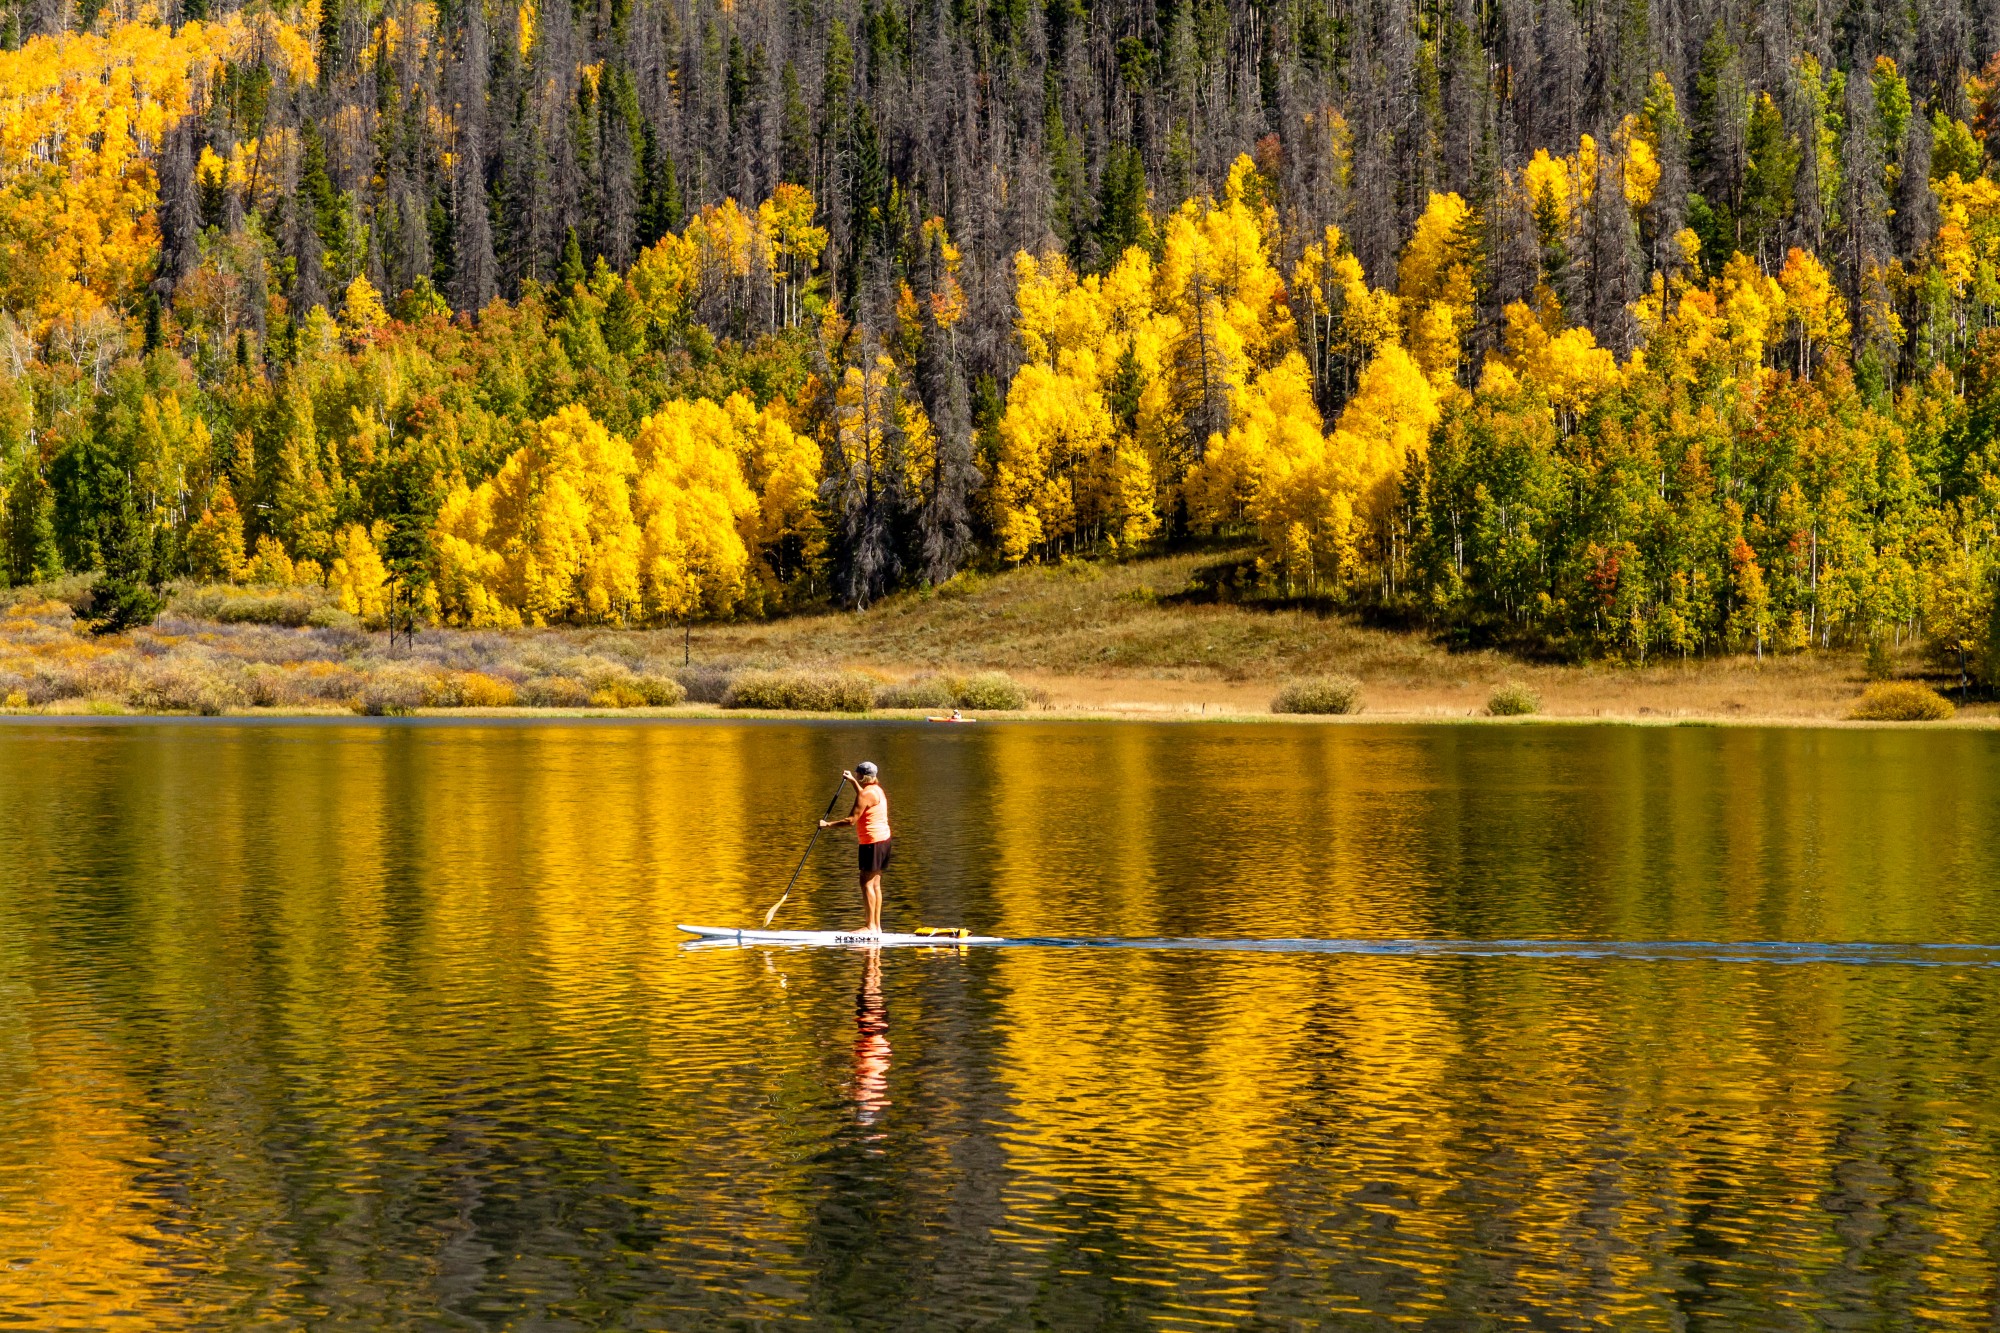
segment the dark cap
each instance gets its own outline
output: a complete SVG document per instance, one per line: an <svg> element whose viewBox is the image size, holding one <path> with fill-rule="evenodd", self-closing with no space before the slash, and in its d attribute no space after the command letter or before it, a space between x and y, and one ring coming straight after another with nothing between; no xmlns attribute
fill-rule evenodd
<svg viewBox="0 0 2000 1333"><path fill-rule="evenodd" d="M877 776L878 772L877 766L873 762L863 761L856 765L855 771L857 776L862 777L873 778Z"/></svg>

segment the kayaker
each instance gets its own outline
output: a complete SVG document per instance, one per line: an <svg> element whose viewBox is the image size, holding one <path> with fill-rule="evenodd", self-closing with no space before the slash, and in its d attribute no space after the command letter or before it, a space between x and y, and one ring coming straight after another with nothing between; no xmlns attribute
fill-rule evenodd
<svg viewBox="0 0 2000 1333"><path fill-rule="evenodd" d="M853 825L857 829L859 880L867 915L866 934L881 934L882 876L891 861L892 847L886 792L880 786L877 765L863 761L851 772L844 771L842 777L856 789L855 804L849 815L840 819L820 821L819 828Z"/></svg>

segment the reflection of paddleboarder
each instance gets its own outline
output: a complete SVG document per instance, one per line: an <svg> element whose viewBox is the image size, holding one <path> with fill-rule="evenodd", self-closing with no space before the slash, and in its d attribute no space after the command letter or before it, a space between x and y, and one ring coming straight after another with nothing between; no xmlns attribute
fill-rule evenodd
<svg viewBox="0 0 2000 1333"><path fill-rule="evenodd" d="M855 1046L855 1069L854 1098L857 1123L864 1127L872 1127L889 1105L888 1080L891 1058L886 1007L882 994L880 950L868 949L862 981L856 997L857 1036Z"/></svg>
<svg viewBox="0 0 2000 1333"><path fill-rule="evenodd" d="M857 831L859 880L867 916L864 934L881 934L882 876L891 861L892 847L886 794L879 783L877 766L871 762L862 762L851 772L843 772L842 777L856 788L856 800L850 815L836 820L820 820L819 828L853 825Z"/></svg>

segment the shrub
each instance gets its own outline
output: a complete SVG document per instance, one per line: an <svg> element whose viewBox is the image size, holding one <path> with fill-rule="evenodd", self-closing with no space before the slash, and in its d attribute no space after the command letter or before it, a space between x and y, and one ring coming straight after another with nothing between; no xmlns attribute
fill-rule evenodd
<svg viewBox="0 0 2000 1333"><path fill-rule="evenodd" d="M957 697L953 682L947 678L935 675L920 675L900 683L884 685L877 692L875 706L886 708L919 709L949 708L955 705Z"/></svg>
<svg viewBox="0 0 2000 1333"><path fill-rule="evenodd" d="M702 667L682 667L672 671L672 678L683 688L685 700L710 704L721 704L726 696L732 679L732 673L726 668L706 666Z"/></svg>
<svg viewBox="0 0 2000 1333"><path fill-rule="evenodd" d="M519 703L529 707L546 708L575 708L589 706L592 693L584 682L567 676L540 675L523 682L518 692Z"/></svg>
<svg viewBox="0 0 2000 1333"><path fill-rule="evenodd" d="M243 684L249 703L256 707L280 707L295 702L292 680L296 673L276 664L254 663L244 669Z"/></svg>
<svg viewBox="0 0 2000 1333"><path fill-rule="evenodd" d="M456 671L432 678L427 697L427 706L448 708L461 707L507 707L516 703L519 693L511 682L481 672Z"/></svg>
<svg viewBox="0 0 2000 1333"><path fill-rule="evenodd" d="M1296 714L1343 715L1359 712L1361 707L1360 683L1350 676L1334 675L1308 678L1292 681L1283 686L1271 705L1273 713Z"/></svg>
<svg viewBox="0 0 2000 1333"><path fill-rule="evenodd" d="M638 692L647 707L672 707L683 703L687 697L687 691L678 681L669 676L650 674L635 674L630 678L629 686Z"/></svg>
<svg viewBox="0 0 2000 1333"><path fill-rule="evenodd" d="M324 662L311 662L297 669L285 686L292 696L288 701L294 703L306 702L347 704L357 696L365 683L365 676L342 663Z"/></svg>
<svg viewBox="0 0 2000 1333"><path fill-rule="evenodd" d="M593 691L589 697L589 706L594 708L611 709L637 708L646 706L646 699L629 681L611 681Z"/></svg>
<svg viewBox="0 0 2000 1333"><path fill-rule="evenodd" d="M248 695L227 670L212 660L200 657L175 655L143 663L135 669L126 693L126 703L142 712L187 712L213 716L248 703Z"/></svg>
<svg viewBox="0 0 2000 1333"><path fill-rule="evenodd" d="M1955 715L1955 706L1931 688L1914 682L1888 682L1870 686L1848 715L1851 719L1874 721L1932 721L1949 719Z"/></svg>
<svg viewBox="0 0 2000 1333"><path fill-rule="evenodd" d="M775 671L745 671L734 677L722 702L725 707L795 711L863 713L869 710L874 701L876 682L868 676L854 672L794 669Z"/></svg>
<svg viewBox="0 0 2000 1333"><path fill-rule="evenodd" d="M1496 717L1524 716L1539 713L1541 706L1540 695L1521 682L1507 682L1498 687L1489 698L1488 713Z"/></svg>
<svg viewBox="0 0 2000 1333"><path fill-rule="evenodd" d="M958 707L991 711L1011 711L1025 708L1030 701L1029 691L1003 672L979 673L958 683L954 702Z"/></svg>
<svg viewBox="0 0 2000 1333"><path fill-rule="evenodd" d="M885 685L878 689L875 702L878 707L926 709L961 708L989 711L1010 711L1027 707L1031 699L1030 692L1003 672L986 672L967 677L944 674L923 674L897 684Z"/></svg>
<svg viewBox="0 0 2000 1333"><path fill-rule="evenodd" d="M69 699L85 698L103 694L123 694L130 682L117 657L83 657L67 655L17 661L16 683L9 689L21 692L28 704L39 706Z"/></svg>
<svg viewBox="0 0 2000 1333"><path fill-rule="evenodd" d="M312 628L325 629L354 629L361 625L360 619L336 605L327 604L313 607L305 623Z"/></svg>
<svg viewBox="0 0 2000 1333"><path fill-rule="evenodd" d="M42 615L47 613L42 609L50 602L58 602L73 612L88 602L95 579L95 574L87 572L67 575L38 583L24 584L0 590L0 608L4 608L11 614L21 614L19 608L32 607L28 614Z"/></svg>
<svg viewBox="0 0 2000 1333"><path fill-rule="evenodd" d="M581 681L593 691L602 689L613 684L628 684L632 673L624 663L598 654L579 654L555 664L548 674L567 676Z"/></svg>
<svg viewBox="0 0 2000 1333"><path fill-rule="evenodd" d="M404 666L389 666L376 670L367 676L351 705L354 711L371 716L391 716L408 714L426 705L433 690L435 678L426 672Z"/></svg>
<svg viewBox="0 0 2000 1333"><path fill-rule="evenodd" d="M168 604L173 613L184 617L223 623L262 624L297 628L309 624L314 611L329 605L327 596L319 589L288 588L284 589L242 588L223 585L176 589Z"/></svg>

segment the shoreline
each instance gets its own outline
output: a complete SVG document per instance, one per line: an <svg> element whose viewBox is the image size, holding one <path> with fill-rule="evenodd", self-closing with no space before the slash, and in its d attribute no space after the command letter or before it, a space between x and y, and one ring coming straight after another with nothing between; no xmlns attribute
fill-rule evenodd
<svg viewBox="0 0 2000 1333"><path fill-rule="evenodd" d="M1841 730L2000 730L2000 712L1990 708L1935 722L1867 721L1825 716L1682 713L1677 715L1613 713L1505 716L1468 713L1368 710L1342 715L1279 714L1266 711L1197 711L1171 707L1082 708L1048 706L981 714L969 719L976 726L1056 722L1308 726L1477 727L1592 727ZM874 724L925 723L929 716L922 710L879 709L863 713L742 709L700 704L655 708L425 708L375 716L343 708L244 708L208 715L185 712L145 712L119 707L0 709L0 725L200 723L205 724L391 724L583 722L604 723L736 722L792 722Z"/></svg>

